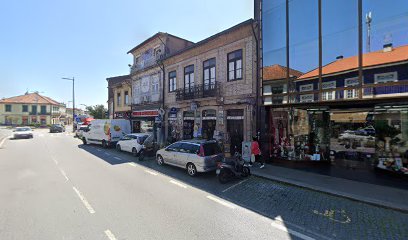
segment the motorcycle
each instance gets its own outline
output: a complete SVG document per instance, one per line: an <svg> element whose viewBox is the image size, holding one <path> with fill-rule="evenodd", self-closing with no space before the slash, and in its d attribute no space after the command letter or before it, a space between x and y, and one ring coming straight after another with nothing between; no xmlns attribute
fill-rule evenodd
<svg viewBox="0 0 408 240"><path fill-rule="evenodd" d="M224 159L222 162L218 162L217 165L216 173L218 177L219 182L224 184L236 178L245 177L251 176L250 175L250 164L244 161L241 156L242 155L237 152L236 152L233 159L229 160Z"/></svg>

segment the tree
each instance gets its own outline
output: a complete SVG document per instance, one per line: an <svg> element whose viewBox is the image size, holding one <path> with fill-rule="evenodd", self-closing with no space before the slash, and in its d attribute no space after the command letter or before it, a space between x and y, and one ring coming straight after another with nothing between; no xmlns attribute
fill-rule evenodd
<svg viewBox="0 0 408 240"><path fill-rule="evenodd" d="M107 118L106 114L107 110L104 105L100 104L99 105L91 106L87 106L86 109L89 113L89 115L93 116L93 118L98 119L105 119Z"/></svg>

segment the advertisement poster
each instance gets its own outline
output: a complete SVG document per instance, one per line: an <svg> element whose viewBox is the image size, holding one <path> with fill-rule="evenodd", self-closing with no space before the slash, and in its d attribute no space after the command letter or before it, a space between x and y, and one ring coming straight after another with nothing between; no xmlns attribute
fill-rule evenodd
<svg viewBox="0 0 408 240"><path fill-rule="evenodd" d="M249 141L243 141L242 144L242 157L245 162L250 162L251 158L251 142Z"/></svg>

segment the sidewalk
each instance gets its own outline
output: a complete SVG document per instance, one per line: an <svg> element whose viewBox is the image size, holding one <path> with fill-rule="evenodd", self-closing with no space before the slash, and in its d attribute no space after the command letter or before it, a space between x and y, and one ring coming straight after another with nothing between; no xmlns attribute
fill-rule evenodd
<svg viewBox="0 0 408 240"><path fill-rule="evenodd" d="M267 164L264 169L259 169L256 164L251 170L251 173L256 176L301 187L338 196L383 207L408 212L408 191L394 188L355 181L339 178L288 168L275 166Z"/></svg>

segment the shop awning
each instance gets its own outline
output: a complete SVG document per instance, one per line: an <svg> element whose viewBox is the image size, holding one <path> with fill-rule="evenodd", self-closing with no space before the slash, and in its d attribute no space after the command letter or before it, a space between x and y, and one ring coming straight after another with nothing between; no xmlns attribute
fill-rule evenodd
<svg viewBox="0 0 408 240"><path fill-rule="evenodd" d="M336 112L338 113L331 113L330 120L335 122L350 123L365 123L367 118L368 112L340 112L342 113Z"/></svg>

